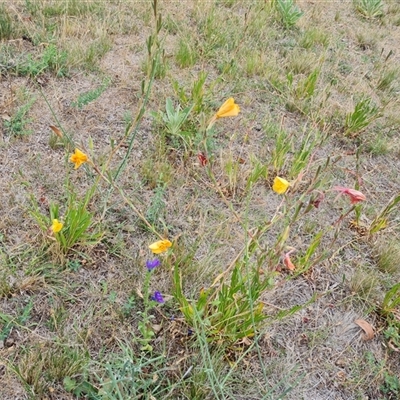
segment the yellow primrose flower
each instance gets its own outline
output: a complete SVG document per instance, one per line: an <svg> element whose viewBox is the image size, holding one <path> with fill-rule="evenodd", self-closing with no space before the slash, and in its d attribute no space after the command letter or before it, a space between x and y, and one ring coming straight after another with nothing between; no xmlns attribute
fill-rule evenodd
<svg viewBox="0 0 400 400"><path fill-rule="evenodd" d="M70 160L70 162L74 163L75 165L74 169L76 169L80 167L80 165L88 161L88 156L84 153L78 149L76 147L75 152L75 153L71 155Z"/></svg>
<svg viewBox="0 0 400 400"><path fill-rule="evenodd" d="M153 243L149 246L150 250L155 254L159 254L164 252L168 250L172 245L172 244L169 240L165 239L166 240L161 240Z"/></svg>
<svg viewBox="0 0 400 400"><path fill-rule="evenodd" d="M279 177L275 177L274 182L272 188L276 193L280 194L284 194L287 190L289 188L290 184L287 180L284 179Z"/></svg>
<svg viewBox="0 0 400 400"><path fill-rule="evenodd" d="M54 233L56 233L60 232L63 227L63 223L59 222L58 219L53 219L51 228Z"/></svg>
<svg viewBox="0 0 400 400"><path fill-rule="evenodd" d="M225 101L219 109L216 114L216 118L220 118L227 117L236 116L239 114L240 110L239 105L235 103L233 98L231 97Z"/></svg>

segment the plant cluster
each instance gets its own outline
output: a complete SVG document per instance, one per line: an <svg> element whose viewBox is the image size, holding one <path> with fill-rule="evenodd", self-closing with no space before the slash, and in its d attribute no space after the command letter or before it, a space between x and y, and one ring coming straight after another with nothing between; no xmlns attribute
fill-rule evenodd
<svg viewBox="0 0 400 400"><path fill-rule="evenodd" d="M318 344L329 339L342 347L342 337L335 338L337 314L354 306L373 319L371 324L357 317L350 329L362 329L366 348L372 340L382 339L388 355L397 354L400 348L400 284L392 284L398 273L396 244L379 250L375 266L367 250L382 233L398 230L399 194L389 194L378 212L373 207L380 190L388 195L390 178L384 175L375 193L369 185L374 174L361 161L365 140L387 144L394 129L384 112L396 103L397 69L384 58L368 60L371 38L358 36L358 52L364 52L362 69L371 64L367 89L350 91L346 86L358 72L351 60L334 58L349 51L323 28L310 24L315 15L290 0L250 3L244 13L240 0L199 3L190 12L194 27L163 13L166 7L157 0L140 17L149 36L142 47L127 45L125 50L144 57L136 72L145 76L129 94L137 104L137 113L121 111L115 132L78 141L70 131L75 118L101 119L87 104L107 96L117 81L122 92L126 84L118 76L100 79L100 85L60 103L69 113L65 126L52 101L44 94L48 75L68 85L78 76L71 73L72 53L54 40L59 28L53 22L64 16L61 35L75 29L79 15L103 20L106 6L102 2L44 1L42 5L27 0L25 7L36 20L25 23L28 31L37 20L44 31L31 42L50 37L48 44L36 47L37 55L4 57L14 44L0 47L0 72L12 73L32 86L36 84L54 120L49 141L51 156L66 160L57 178L60 189L48 184L44 174L35 190L20 168L17 182L35 192L26 208L35 227L16 241L11 253L6 230L0 236L0 294L6 308L0 312L0 351L8 351L7 370L19 379L32 399L67 392L76 397L95 400L147 398L244 398L259 390L261 399L284 398L305 375L278 365L292 345L301 357L314 355L323 366ZM361 387L371 377L379 383L375 389L388 398L399 395L400 382L385 363L366 351L365 364L342 368L346 361L338 360L329 367L342 370L340 387ZM30 135L30 114L36 100L26 95L16 108L13 88L9 100L15 112L1 115L5 134L13 138ZM354 1L355 20L366 25L392 11L375 1ZM95 71L98 55L108 50L108 42L87 28L79 34L98 37L85 46L85 71ZM15 37L15 23L0 6L0 41ZM110 31L125 20L127 33L134 29L121 13L110 12ZM52 160L42 151L30 155L33 165L51 166ZM253 367L255 359L261 372L247 379L244 369ZM273 370L285 377L273 387L268 373ZM13 346L20 330L29 336L23 346ZM359 351L351 336L342 354ZM51 343L43 345L38 327L45 329ZM19 196L18 188L12 181L11 205ZM330 102L331 93L339 100L348 95L347 110L341 101ZM171 57L170 38L176 39L175 54ZM285 336L274 332L275 326L286 328ZM123 3L111 3L110 10L119 10ZM334 154L325 144L337 141ZM226 387L234 381L241 394ZM162 96L165 81L171 93ZM103 153L103 140L110 140ZM364 381L355 376L362 370ZM32 168L31 175L43 173ZM242 94L251 89L251 98ZM179 68L178 77L170 71Z"/></svg>

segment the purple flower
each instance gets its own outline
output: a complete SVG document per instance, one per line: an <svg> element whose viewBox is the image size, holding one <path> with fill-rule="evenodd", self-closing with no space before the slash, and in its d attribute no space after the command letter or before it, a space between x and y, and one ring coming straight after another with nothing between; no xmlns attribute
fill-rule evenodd
<svg viewBox="0 0 400 400"><path fill-rule="evenodd" d="M159 291L155 291L154 295L152 297L151 295L151 300L155 301L159 303L164 303L164 300L160 292Z"/></svg>
<svg viewBox="0 0 400 400"><path fill-rule="evenodd" d="M157 259L151 260L146 261L146 266L148 270L149 271L150 271L157 267L161 264L160 260L156 258Z"/></svg>

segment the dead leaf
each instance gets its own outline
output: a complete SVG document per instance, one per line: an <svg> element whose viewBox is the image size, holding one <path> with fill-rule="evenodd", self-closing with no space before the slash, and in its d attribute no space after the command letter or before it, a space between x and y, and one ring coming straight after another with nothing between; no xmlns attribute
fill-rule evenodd
<svg viewBox="0 0 400 400"><path fill-rule="evenodd" d="M244 337L241 342L243 344L247 346L249 346L253 343L251 341L248 337Z"/></svg>
<svg viewBox="0 0 400 400"><path fill-rule="evenodd" d="M50 128L58 137L62 138L63 136L63 135L60 129L52 125L49 126Z"/></svg>
<svg viewBox="0 0 400 400"><path fill-rule="evenodd" d="M162 327L162 325L158 324L153 324L152 327L153 331L157 334L161 331Z"/></svg>
<svg viewBox="0 0 400 400"><path fill-rule="evenodd" d="M371 324L370 325L367 321L360 319L358 319L353 322L356 324L360 327L362 328L365 333L365 334L361 336L364 341L367 341L373 339L374 335L374 330Z"/></svg>

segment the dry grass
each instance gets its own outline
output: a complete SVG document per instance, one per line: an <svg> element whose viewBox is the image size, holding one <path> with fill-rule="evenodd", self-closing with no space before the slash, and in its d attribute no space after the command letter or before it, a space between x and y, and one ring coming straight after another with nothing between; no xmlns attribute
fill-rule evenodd
<svg viewBox="0 0 400 400"><path fill-rule="evenodd" d="M71 168L67 136L102 168L142 103L142 82L149 82L148 36L154 33L153 10L147 2L51 0L16 2L6 0L0 11L0 122L2 155L0 189L0 398L4 399L119 399L151 398L192 399L324 399L395 398L400 395L399 357L382 334L390 321L379 313L383 297L398 279L399 206L392 208L382 229L370 235L370 223L400 190L398 126L400 10L395 4L385 5L378 20L363 17L350 2L332 3L296 2L304 13L292 27L272 2L232 0L216 1L158 2L163 25L157 37L158 58L152 89L126 165L113 190L101 179L87 208L93 215L92 226L103 234L97 244L81 243L64 254L46 229L40 229L34 210L49 218L50 204L58 203L63 213L72 188L81 197L90 189L97 176L87 164L76 171ZM174 291L172 269L180 267L186 296L197 300L221 272L225 274L218 287L228 282L236 259L245 276L255 272L272 282L259 298L268 319L256 327L254 336L226 344L221 332L210 336L209 315L185 319ZM158 239L154 231L174 241L174 247L150 280L150 292L161 291L166 301L164 305L147 307L145 280L148 245ZM164 113L167 97L182 108L195 106L179 132L187 139L173 135L155 114ZM205 127L222 102L232 95L242 110L237 117L217 120L212 137L204 138ZM368 199L351 210L348 198L331 189L338 185L358 188ZM129 139L116 152L104 175L113 174L129 150ZM277 195L271 188L276 174L293 182L286 196ZM363 341L355 319L365 319L376 329L374 340ZM356 111L361 100L370 99L380 112L372 118L371 109ZM296 269L289 273L283 262L283 254L293 250L289 255ZM65 138L56 137L48 126L62 127ZM198 152L206 153L208 164L203 167ZM153 352L140 350L151 343Z"/></svg>

